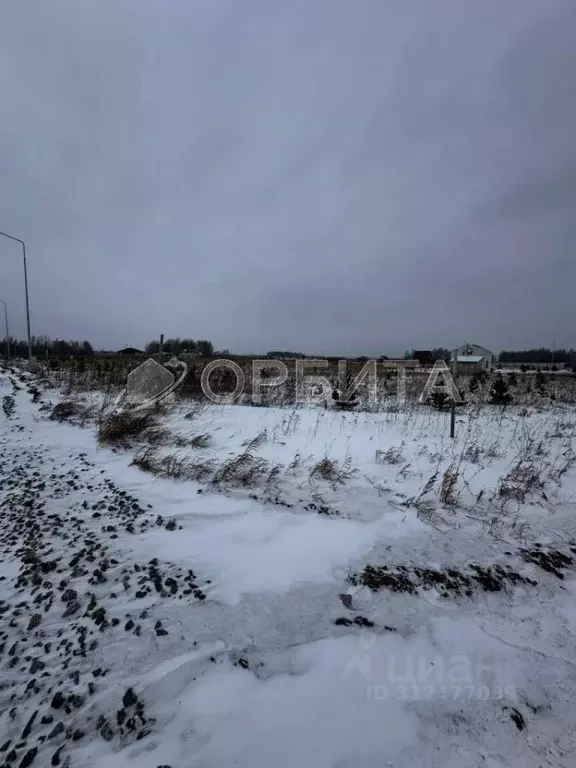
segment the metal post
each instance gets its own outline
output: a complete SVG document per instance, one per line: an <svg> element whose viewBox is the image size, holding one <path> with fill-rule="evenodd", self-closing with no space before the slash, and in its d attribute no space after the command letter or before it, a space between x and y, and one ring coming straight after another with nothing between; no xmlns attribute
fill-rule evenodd
<svg viewBox="0 0 576 768"><path fill-rule="evenodd" d="M0 235L21 244L23 249L24 276L25 286L26 311L27 323L28 349L29 366L32 370L33 364L31 339L30 318L29 300L28 283L27 270L26 247L24 241L18 238L1 231Z"/></svg>
<svg viewBox="0 0 576 768"><path fill-rule="evenodd" d="M27 327L28 349L28 357L30 366L32 366L32 348L31 339L30 316L29 302L28 279L27 270L26 247L24 242L22 241L23 252L24 270L25 289L26 309Z"/></svg>
<svg viewBox="0 0 576 768"><path fill-rule="evenodd" d="M11 358L10 357L10 341L9 328L7 308L7 304L5 300L0 299L0 303L3 303L4 307L5 323L6 338L7 354L7 359Z"/></svg>
<svg viewBox="0 0 576 768"><path fill-rule="evenodd" d="M455 400L453 396L451 407L450 430L450 437L454 439L455 433L455 415L456 411L455 406ZM456 349L453 353L452 370L452 375L454 383L454 386L456 386L457 369L457 360Z"/></svg>

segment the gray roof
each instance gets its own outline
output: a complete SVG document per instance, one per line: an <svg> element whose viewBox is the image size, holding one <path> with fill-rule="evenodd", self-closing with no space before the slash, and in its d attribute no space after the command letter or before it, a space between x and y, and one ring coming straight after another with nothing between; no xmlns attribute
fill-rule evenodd
<svg viewBox="0 0 576 768"><path fill-rule="evenodd" d="M476 347L476 348L481 350L486 353L491 354L493 354L492 351L486 348L481 345L468 342L466 342L458 347L457 349L461 349L463 347Z"/></svg>
<svg viewBox="0 0 576 768"><path fill-rule="evenodd" d="M478 363L484 360L484 356L464 355L457 357L457 363Z"/></svg>

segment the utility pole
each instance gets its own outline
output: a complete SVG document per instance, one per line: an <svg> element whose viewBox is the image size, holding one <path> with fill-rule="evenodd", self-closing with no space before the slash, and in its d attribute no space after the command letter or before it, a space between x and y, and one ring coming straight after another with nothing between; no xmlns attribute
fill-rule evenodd
<svg viewBox="0 0 576 768"><path fill-rule="evenodd" d="M10 357L10 343L9 326L8 321L7 304L5 300L0 299L0 303L4 304L5 326L6 340L7 356L6 354L8 360Z"/></svg>
<svg viewBox="0 0 576 768"><path fill-rule="evenodd" d="M24 241L18 238L1 231L0 236L3 236L13 241L20 243L22 247L23 253L24 276L25 288L26 311L27 325L28 349L28 358L30 371L36 366L32 356L31 334L30 325L29 294L28 289L27 263L26 254L26 246Z"/></svg>
<svg viewBox="0 0 576 768"><path fill-rule="evenodd" d="M163 357L164 339L164 334L161 334L160 337L159 350L160 358L162 361Z"/></svg>

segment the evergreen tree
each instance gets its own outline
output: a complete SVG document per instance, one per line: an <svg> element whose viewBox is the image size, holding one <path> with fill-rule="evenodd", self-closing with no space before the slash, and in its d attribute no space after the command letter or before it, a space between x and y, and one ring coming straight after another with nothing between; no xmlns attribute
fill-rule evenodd
<svg viewBox="0 0 576 768"><path fill-rule="evenodd" d="M478 391L483 380L480 373L475 373L470 377L469 388L469 392L473 393Z"/></svg>
<svg viewBox="0 0 576 768"><path fill-rule="evenodd" d="M545 396L547 391L546 386L546 378L544 374L541 369L538 369L535 379L535 386L536 390L540 396Z"/></svg>
<svg viewBox="0 0 576 768"><path fill-rule="evenodd" d="M450 407L451 399L445 392L441 391L435 391L431 393L430 399L431 405L437 410L441 411Z"/></svg>
<svg viewBox="0 0 576 768"><path fill-rule="evenodd" d="M490 392L490 404L505 405L512 401L512 395L510 394L508 385L501 373L498 373L492 385Z"/></svg>

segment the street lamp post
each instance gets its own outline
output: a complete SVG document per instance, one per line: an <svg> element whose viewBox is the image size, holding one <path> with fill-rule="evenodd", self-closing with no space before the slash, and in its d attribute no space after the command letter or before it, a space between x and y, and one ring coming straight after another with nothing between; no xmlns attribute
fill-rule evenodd
<svg viewBox="0 0 576 768"><path fill-rule="evenodd" d="M29 303L28 282L27 271L26 248L25 242L18 238L0 231L0 235L19 243L22 245L23 253L24 274L26 307L27 326L28 348L28 358L30 367L32 367L32 348L31 341L30 318Z"/></svg>
<svg viewBox="0 0 576 768"><path fill-rule="evenodd" d="M4 304L5 326L6 338L7 354L7 358L10 359L10 343L9 326L8 321L7 304L5 300L0 299L0 303Z"/></svg>

